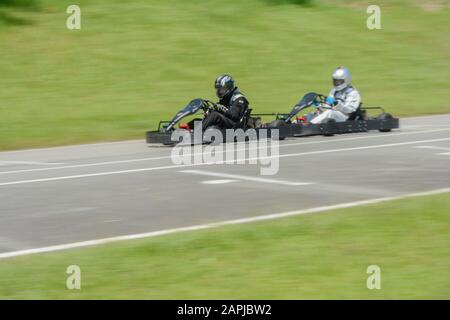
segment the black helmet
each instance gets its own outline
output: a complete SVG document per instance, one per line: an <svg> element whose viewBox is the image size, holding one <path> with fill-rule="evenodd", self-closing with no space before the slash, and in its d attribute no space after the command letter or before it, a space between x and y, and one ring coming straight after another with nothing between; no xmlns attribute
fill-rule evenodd
<svg viewBox="0 0 450 320"><path fill-rule="evenodd" d="M218 77L215 81L216 95L221 99L227 95L229 93L235 88L235 83L233 78L229 75L224 74Z"/></svg>

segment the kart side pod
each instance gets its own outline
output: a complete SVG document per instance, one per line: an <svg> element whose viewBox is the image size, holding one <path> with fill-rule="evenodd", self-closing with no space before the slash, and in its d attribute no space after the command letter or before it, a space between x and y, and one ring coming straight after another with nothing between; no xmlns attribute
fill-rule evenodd
<svg viewBox="0 0 450 320"><path fill-rule="evenodd" d="M383 114L375 118L371 118L363 120L349 120L342 122L337 122L330 118L327 123L315 124L310 123L304 124L287 124L288 129L286 136L291 137L297 137L318 135L331 136L335 134L343 134L350 133L365 132L373 130L377 130L381 132L388 132L394 129L399 129L399 118L394 118L389 114Z"/></svg>

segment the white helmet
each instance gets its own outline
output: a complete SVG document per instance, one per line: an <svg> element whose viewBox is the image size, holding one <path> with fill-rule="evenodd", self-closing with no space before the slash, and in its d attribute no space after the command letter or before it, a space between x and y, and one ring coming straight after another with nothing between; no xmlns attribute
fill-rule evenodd
<svg viewBox="0 0 450 320"><path fill-rule="evenodd" d="M333 83L335 90L338 91L342 90L346 88L351 84L352 78L350 71L346 68L341 66L336 69L335 70L332 75Z"/></svg>

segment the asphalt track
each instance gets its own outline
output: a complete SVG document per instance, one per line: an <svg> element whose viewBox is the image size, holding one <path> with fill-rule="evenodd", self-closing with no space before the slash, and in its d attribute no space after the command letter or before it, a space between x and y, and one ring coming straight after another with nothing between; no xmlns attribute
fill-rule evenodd
<svg viewBox="0 0 450 320"><path fill-rule="evenodd" d="M384 197L392 197L450 187L450 115L401 119L401 129L388 133L373 132L321 137L291 138L280 143L279 172L272 176L260 176L261 164L217 164L175 165L170 156L173 149L165 147L149 147L141 140L5 152L0 152L0 254L48 246L177 228L259 216Z"/></svg>

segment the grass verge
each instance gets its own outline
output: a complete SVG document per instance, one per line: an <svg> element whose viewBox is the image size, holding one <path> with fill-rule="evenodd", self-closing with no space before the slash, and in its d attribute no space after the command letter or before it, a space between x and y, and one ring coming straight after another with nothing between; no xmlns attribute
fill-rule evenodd
<svg viewBox="0 0 450 320"><path fill-rule="evenodd" d="M290 218L267 222L232 226L206 231L183 233L149 239L111 244L96 247L0 260L0 298L17 299L185 299L450 299L450 293L450 194L414 198ZM82 289L73 291L66 289L66 268L70 265L79 265L82 273ZM368 290L366 286L368 265L377 265L381 267L382 290Z"/></svg>
<svg viewBox="0 0 450 320"><path fill-rule="evenodd" d="M144 131L156 127L159 120L169 118L192 98L201 97L214 99L213 80L218 74L226 72L234 75L243 91L247 94L255 112L279 111L287 112L305 92L312 91L327 93L331 86L330 73L337 65L346 65L352 70L355 84L361 92L366 105L382 105L392 113L399 116L450 112L449 73L450 75L449 11L446 7L429 10L413 1L398 0L378 1L382 9L382 30L368 30L366 26L366 3L362 1L321 1L273 0L221 1L143 0L121 1L101 0L77 1L81 8L81 30L70 31L66 27L68 0L18 0L9 2L28 5L0 6L0 150L143 137Z"/></svg>

